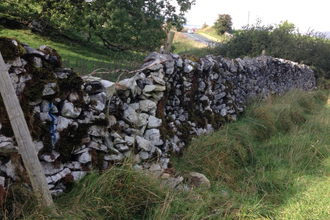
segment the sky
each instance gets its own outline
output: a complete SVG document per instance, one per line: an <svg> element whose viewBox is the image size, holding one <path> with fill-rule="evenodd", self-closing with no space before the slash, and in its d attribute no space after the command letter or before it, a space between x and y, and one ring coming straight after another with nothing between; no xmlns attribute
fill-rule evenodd
<svg viewBox="0 0 330 220"><path fill-rule="evenodd" d="M274 24L279 24L284 21L288 20L289 23L293 23L298 28L300 32L307 32L309 29L318 32L330 31L330 12L328 0L315 0L311 1L293 0L276 0L272 1L266 0L196 0L196 4L192 6L191 10L186 14L187 24L196 25L202 25L205 23L211 26L213 25L219 14L227 14L231 15L234 29L240 29L248 24L248 19L250 25L255 24L257 19L260 18L263 25Z"/></svg>

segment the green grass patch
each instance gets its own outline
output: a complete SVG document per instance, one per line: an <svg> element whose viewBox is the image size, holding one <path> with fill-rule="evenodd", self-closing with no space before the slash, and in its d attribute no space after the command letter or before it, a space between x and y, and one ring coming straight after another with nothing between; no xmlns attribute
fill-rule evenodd
<svg viewBox="0 0 330 220"><path fill-rule="evenodd" d="M63 62L63 66L72 68L81 75L91 74L95 69L104 68L111 71L117 69L124 69L131 70L138 69L147 54L126 51L124 52L114 52L104 48L102 45L98 44L92 45L82 42L73 42L64 38L54 38L41 35L31 31L30 29L9 29L0 27L0 36L3 36L15 38L22 42L23 42L36 49L43 45L49 46L56 50L61 55ZM100 77L107 79L115 80L117 76L111 76L111 74L101 74Z"/></svg>
<svg viewBox="0 0 330 220"><path fill-rule="evenodd" d="M212 54L213 50L214 49L207 46L207 45L203 43L197 42L187 37L182 33L178 32L176 32L174 38L171 50L171 52L176 54L183 55L189 54L190 55L195 55L199 57L204 57L205 55Z"/></svg>
<svg viewBox="0 0 330 220"><path fill-rule="evenodd" d="M210 39L211 40L221 42L226 42L224 41L229 40L223 35L219 35L215 29L214 26L208 26L197 30L196 33L200 34Z"/></svg>
<svg viewBox="0 0 330 220"><path fill-rule="evenodd" d="M294 206L286 203L290 200L296 201L298 196L303 196L307 189L298 182L304 175L311 179L316 178L328 178L319 173L323 169L323 174L330 172L329 167L324 167L324 160L328 159L330 154L329 147L330 139L329 135L330 129L329 110L325 105L327 98L326 93L319 91L308 93L293 91L283 97L273 98L266 101L252 102L242 117L236 122L229 124L222 130L197 139L183 152L183 157L175 159L174 167L182 171L191 170L203 173L211 180L212 188L219 190L216 197L221 198L228 197L225 201L217 206L210 204L206 205L212 207L214 212L220 208L223 211L216 217L240 219L287 219L285 215L278 212L293 213ZM322 216L325 211L321 211L310 216L306 214L307 218L292 218L295 219L312 219L316 215ZM232 204L225 210L222 206L228 203ZM330 199L325 196L324 200L330 203ZM320 195L324 189L319 189Z"/></svg>

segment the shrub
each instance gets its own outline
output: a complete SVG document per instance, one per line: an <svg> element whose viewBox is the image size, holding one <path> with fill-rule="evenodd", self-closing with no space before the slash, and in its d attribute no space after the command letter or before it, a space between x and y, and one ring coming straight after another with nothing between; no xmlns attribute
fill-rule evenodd
<svg viewBox="0 0 330 220"><path fill-rule="evenodd" d="M253 57L259 56L264 49L267 55L286 59L312 66L313 69L318 77L330 78L330 66L327 64L330 59L330 40L325 38L325 35L319 33L309 32L305 34L300 33L299 30L295 29L294 24L286 22L273 26L269 25L265 26L260 21L255 25L250 26L237 33L236 37L226 43L221 45L217 48L214 53L233 58L248 56Z"/></svg>

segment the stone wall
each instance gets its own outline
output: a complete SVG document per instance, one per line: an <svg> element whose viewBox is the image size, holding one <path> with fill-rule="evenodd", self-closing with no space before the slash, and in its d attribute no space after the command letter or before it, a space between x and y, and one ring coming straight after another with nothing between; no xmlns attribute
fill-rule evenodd
<svg viewBox="0 0 330 220"><path fill-rule="evenodd" d="M220 128L227 122L235 120L245 108L249 97L260 96L264 98L274 94L282 95L287 90L297 88L310 91L316 87L313 71L307 66L280 59L263 56L256 58L248 58L231 60L220 57L207 56L203 58L153 53L148 56L134 77L122 80L116 83L91 76L81 77L71 69L62 67L60 57L54 49L45 46L35 49L11 39L1 38L0 45L9 73L22 107L35 144L35 148L45 172L50 189L56 192L62 192L67 182L80 179L91 169L103 170L128 158L135 164L135 168L150 171L160 175L168 167L170 153L180 153L193 136L208 133ZM0 186L6 188L14 181L27 181L27 176L19 156L16 143L1 99L0 102ZM10 50L4 53L4 45L10 46ZM6 43L1 45L1 41Z"/></svg>

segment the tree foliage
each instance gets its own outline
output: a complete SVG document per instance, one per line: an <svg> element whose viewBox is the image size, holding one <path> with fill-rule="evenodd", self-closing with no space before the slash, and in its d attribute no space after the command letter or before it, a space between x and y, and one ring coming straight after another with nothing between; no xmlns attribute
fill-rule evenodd
<svg viewBox="0 0 330 220"><path fill-rule="evenodd" d="M230 15L226 14L220 14L219 13L218 18L214 24L214 27L219 35L221 35L225 33L226 32L231 31L232 27L232 19Z"/></svg>
<svg viewBox="0 0 330 220"><path fill-rule="evenodd" d="M30 0L29 6L35 9L32 13L28 13L28 16L22 16L25 22L36 26L40 29L52 28L62 34L67 34L72 30L79 34L84 35L87 42L89 42L91 38L96 37L109 49L116 50L151 50L160 46L166 37L166 30L171 27L181 28L186 21L184 17L185 13L190 9L195 0L176 0L177 6L174 5L172 0L93 0L89 2L82 0ZM27 0L5 0L0 3L0 8L6 4L6 14L11 16L15 13L9 8L24 8L23 5Z"/></svg>

